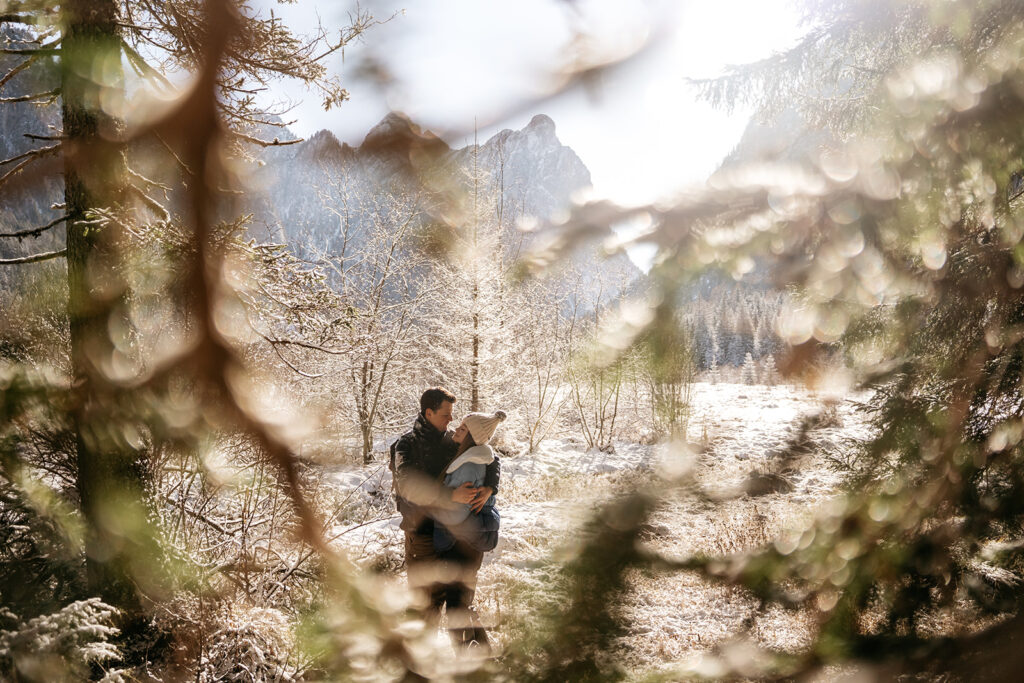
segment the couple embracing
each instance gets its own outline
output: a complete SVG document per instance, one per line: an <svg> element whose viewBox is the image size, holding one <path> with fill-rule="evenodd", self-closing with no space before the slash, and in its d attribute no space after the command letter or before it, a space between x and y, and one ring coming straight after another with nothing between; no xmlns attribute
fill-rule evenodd
<svg viewBox="0 0 1024 683"><path fill-rule="evenodd" d="M405 556L409 585L428 599L428 615L436 621L445 606L451 637L456 646L488 645L486 633L472 608L477 576L485 552L493 549L497 541L499 517L495 502L500 474L500 460L488 443L505 417L504 412L467 414L453 431L449 429L453 421L456 396L445 389L437 387L425 390L420 400L420 412L412 429L392 445L392 463L398 508L402 518L401 527L405 534Z"/></svg>

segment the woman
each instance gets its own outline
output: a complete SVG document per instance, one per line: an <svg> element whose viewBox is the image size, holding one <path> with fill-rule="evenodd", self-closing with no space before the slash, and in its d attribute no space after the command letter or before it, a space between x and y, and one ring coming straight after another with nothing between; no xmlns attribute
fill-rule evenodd
<svg viewBox="0 0 1024 683"><path fill-rule="evenodd" d="M455 458L446 473L446 486L459 486L466 482L471 483L478 491L473 504L455 504L450 509L439 512L434 523L434 538L437 555L453 572L454 580L445 586L445 599L451 636L456 645L468 646L474 643L487 647L486 630L480 624L472 607L478 572L485 552L479 548L493 547L497 532L497 512L494 506L494 490L481 485L485 466L497 458L488 444L497 427L507 416L502 410L492 414L472 413L466 415L452 437L458 445ZM481 539L486 536L491 542ZM447 522L447 528L440 520Z"/></svg>

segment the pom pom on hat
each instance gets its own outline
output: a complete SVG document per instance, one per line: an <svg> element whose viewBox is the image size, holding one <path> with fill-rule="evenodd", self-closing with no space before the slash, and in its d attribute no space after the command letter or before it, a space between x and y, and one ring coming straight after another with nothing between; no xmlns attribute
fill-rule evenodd
<svg viewBox="0 0 1024 683"><path fill-rule="evenodd" d="M507 419L507 414L503 411L499 410L492 414L482 413L470 413L463 418L463 424L465 424L474 441L478 445L484 445L491 439L499 423Z"/></svg>

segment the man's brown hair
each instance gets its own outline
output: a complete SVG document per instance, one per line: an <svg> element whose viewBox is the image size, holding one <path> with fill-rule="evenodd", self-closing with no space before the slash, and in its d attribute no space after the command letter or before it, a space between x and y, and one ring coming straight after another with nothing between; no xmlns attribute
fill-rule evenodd
<svg viewBox="0 0 1024 683"><path fill-rule="evenodd" d="M435 411L439 410L443 402L448 401L452 403L456 403L456 396L443 387L433 387L425 391L422 395L420 401L421 413L424 415L427 409Z"/></svg>

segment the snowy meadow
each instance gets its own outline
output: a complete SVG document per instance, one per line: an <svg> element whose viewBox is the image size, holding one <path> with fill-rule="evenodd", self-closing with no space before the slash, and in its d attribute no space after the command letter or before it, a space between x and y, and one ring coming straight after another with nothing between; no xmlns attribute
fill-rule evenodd
<svg viewBox="0 0 1024 683"><path fill-rule="evenodd" d="M477 594L477 605L498 646L530 631L546 602L562 599L549 589L553 570L573 550L584 522L617 495L651 486L668 486L674 489L645 526L642 542L669 557L739 554L797 537L838 493L844 472L832 456L868 434L860 400L821 394L803 387L697 382L693 389L687 442L652 444L616 441L612 450L587 449L578 439L550 437L532 454L512 451L503 457L501 487L497 500L503 521L497 548L485 556ZM813 641L815 610L761 610L757 599L746 591L714 582L695 572L682 570L664 574L637 570L629 576L625 635L616 642L617 655L637 675L658 670L664 661L678 662L748 640L770 651L798 653ZM330 467L322 484L361 501L360 510L331 527L333 541L362 566L380 568L393 578L393 590L403 590L402 535L391 498L391 476L386 467L376 464L358 467ZM828 422L817 427L799 459L782 462L804 419L827 412ZM437 648L450 649L446 635L438 633ZM749 492L751 481L766 481Z"/></svg>

